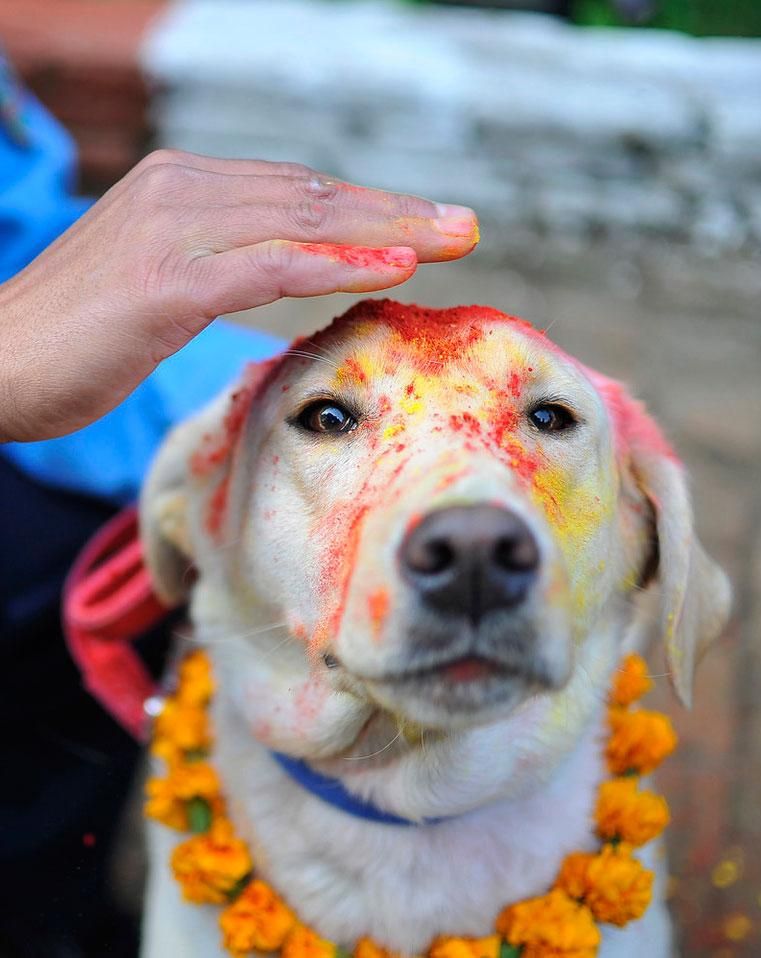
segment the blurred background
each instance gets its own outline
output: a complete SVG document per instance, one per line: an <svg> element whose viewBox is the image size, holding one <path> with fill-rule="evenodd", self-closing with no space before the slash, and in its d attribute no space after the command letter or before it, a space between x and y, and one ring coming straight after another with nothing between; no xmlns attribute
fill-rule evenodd
<svg viewBox="0 0 761 958"><path fill-rule="evenodd" d="M0 41L26 83L74 135L81 153L82 191L100 194L152 147L171 146L216 155L301 161L345 179L474 206L483 222L482 246L463 263L424 267L396 296L433 305L483 302L523 315L584 361L630 383L664 425L692 472L698 528L708 549L729 570L737 595L731 628L703 662L693 712L681 711L661 678L653 698L674 715L683 746L660 775L675 817L669 832L673 904L684 954L698 958L757 958L761 953L761 238L761 4L756 0L499 0L490 3L332 0L0 0ZM283 302L239 319L285 336L315 329L353 301L347 297ZM113 879L127 906L139 908L141 861L138 824L125 829Z"/></svg>

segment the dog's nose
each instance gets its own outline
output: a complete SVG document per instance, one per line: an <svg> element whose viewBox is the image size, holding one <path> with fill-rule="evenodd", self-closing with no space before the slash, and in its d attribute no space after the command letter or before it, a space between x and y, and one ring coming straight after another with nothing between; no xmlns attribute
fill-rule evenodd
<svg viewBox="0 0 761 958"><path fill-rule="evenodd" d="M406 535L401 547L400 560L404 576L417 591L425 603L438 611L465 616L476 624L488 612L513 608L524 600L536 576L540 561L538 544L527 524L513 512L497 506L480 505L444 508L430 513Z"/></svg>

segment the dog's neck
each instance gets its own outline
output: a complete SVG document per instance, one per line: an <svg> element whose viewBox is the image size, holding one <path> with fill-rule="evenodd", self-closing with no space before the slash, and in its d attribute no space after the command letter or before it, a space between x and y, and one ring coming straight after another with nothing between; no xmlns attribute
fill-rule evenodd
<svg viewBox="0 0 761 958"><path fill-rule="evenodd" d="M516 750L520 794L508 795L504 754L514 749L503 723L431 742L424 754L413 751L385 767L346 772L343 781L384 808L409 817L456 816L439 824L408 828L368 823L335 809L294 782L263 747L254 742L231 703L219 695L214 706L216 737L215 758L237 827L248 842L265 877L282 891L302 919L333 940L352 941L366 934L388 948L410 954L422 952L438 934L481 935L487 934L503 905L542 892L551 884L566 853L595 846L591 825L595 790L603 774L600 746L604 710L599 704L579 741L548 767L547 754L532 768L531 747Z"/></svg>

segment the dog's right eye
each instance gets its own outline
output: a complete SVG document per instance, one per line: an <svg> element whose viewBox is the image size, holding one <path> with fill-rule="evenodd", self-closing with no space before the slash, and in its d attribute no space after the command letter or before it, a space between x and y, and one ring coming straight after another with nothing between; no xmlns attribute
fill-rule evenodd
<svg viewBox="0 0 761 958"><path fill-rule="evenodd" d="M320 400L309 405L296 417L296 423L304 429L311 432L323 434L327 433L334 434L351 432L357 425L357 421L353 415L338 403L328 400Z"/></svg>

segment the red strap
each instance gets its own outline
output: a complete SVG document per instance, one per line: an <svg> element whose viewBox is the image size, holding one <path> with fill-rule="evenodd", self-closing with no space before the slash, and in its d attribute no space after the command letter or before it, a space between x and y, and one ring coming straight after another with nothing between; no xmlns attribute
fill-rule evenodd
<svg viewBox="0 0 761 958"><path fill-rule="evenodd" d="M144 702L158 691L147 669L130 643L166 617L170 610L155 594L143 559L136 508L130 507L121 512L96 533L79 555L66 580L63 595L63 627L70 653L81 671L84 685L121 726L138 740L144 740L148 731Z"/></svg>

